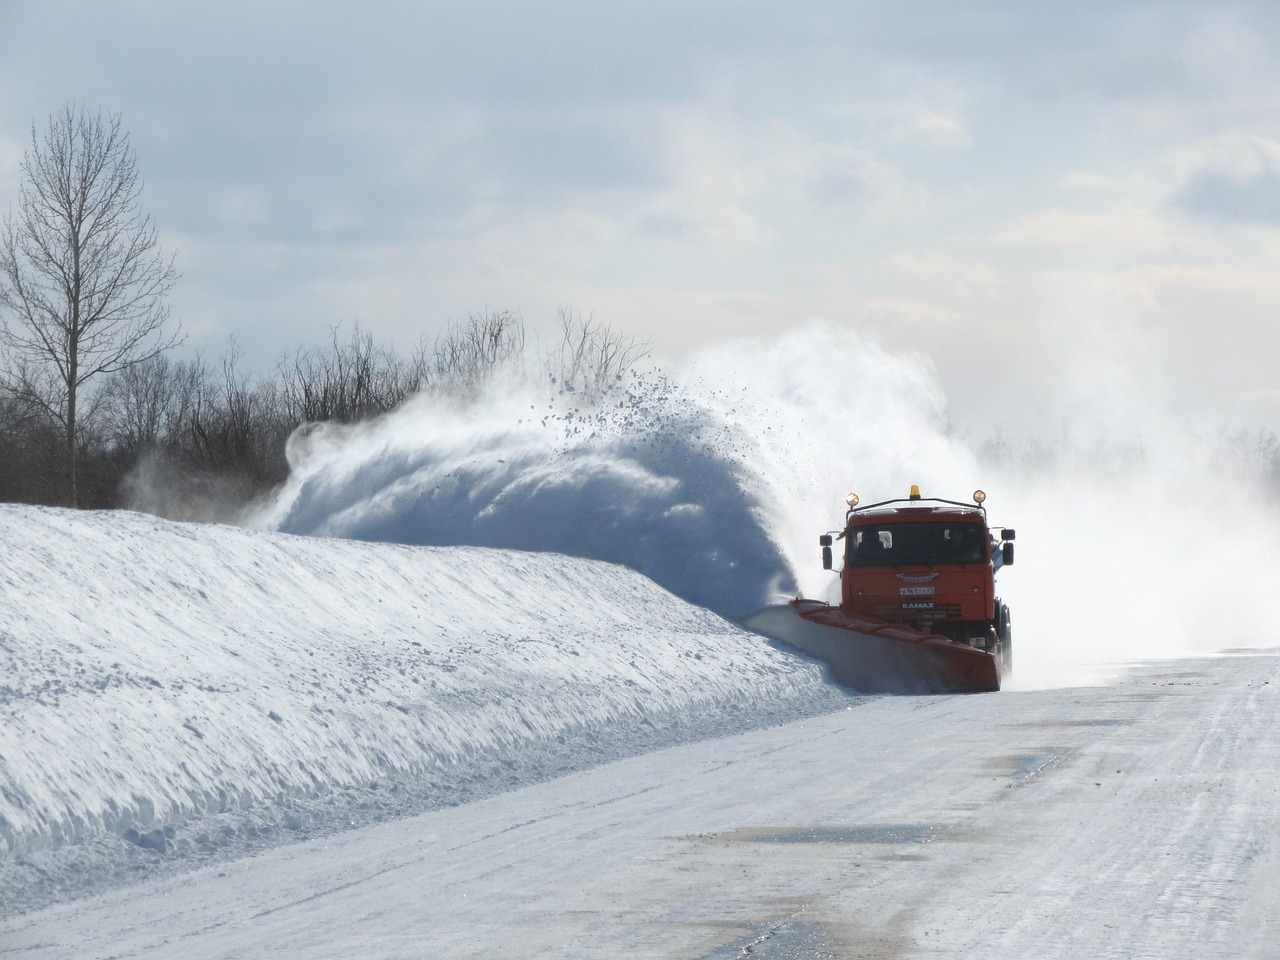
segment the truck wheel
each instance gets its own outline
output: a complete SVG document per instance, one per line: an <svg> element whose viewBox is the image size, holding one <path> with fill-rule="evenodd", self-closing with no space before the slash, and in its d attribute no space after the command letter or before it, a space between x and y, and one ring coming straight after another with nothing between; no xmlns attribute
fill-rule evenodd
<svg viewBox="0 0 1280 960"><path fill-rule="evenodd" d="M1013 669L1011 616L1008 606L1001 603L998 608L996 629L998 638L1001 644L1001 660L1002 672L1011 673Z"/></svg>

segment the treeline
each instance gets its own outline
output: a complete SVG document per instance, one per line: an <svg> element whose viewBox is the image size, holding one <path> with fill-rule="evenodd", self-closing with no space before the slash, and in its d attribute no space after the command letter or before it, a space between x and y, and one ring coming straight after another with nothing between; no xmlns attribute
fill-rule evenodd
<svg viewBox="0 0 1280 960"><path fill-rule="evenodd" d="M589 396L599 394L647 354L646 346L592 318L561 311L558 338L539 353L530 350L523 321L509 311L488 311L472 315L405 355L378 345L368 331L356 328L346 335L335 329L327 346L298 349L278 362L272 375L255 377L242 372L243 355L234 345L217 364L198 358L180 361L164 353L105 378L84 404L78 436L78 505L88 508L137 507L176 519L228 517L286 479L285 442L297 427L308 422L352 423L385 414L421 392L474 397L501 369L568 383ZM65 433L46 413L13 394L0 394L0 501L59 506L70 502Z"/></svg>

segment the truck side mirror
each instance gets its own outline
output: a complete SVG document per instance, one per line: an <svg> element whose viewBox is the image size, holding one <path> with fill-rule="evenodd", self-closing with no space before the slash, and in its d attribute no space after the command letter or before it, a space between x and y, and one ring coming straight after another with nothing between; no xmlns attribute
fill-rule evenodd
<svg viewBox="0 0 1280 960"><path fill-rule="evenodd" d="M1016 531L1012 529L1003 529L1001 532L1001 541L1012 541L1016 539Z"/></svg>
<svg viewBox="0 0 1280 960"><path fill-rule="evenodd" d="M822 549L823 570L828 570L832 569L833 563L832 547L833 539L831 534L821 534L819 540Z"/></svg>
<svg viewBox="0 0 1280 960"><path fill-rule="evenodd" d="M1012 565L1014 561L1014 544L1010 542L1005 542L1002 547L1002 566L1008 566Z"/></svg>

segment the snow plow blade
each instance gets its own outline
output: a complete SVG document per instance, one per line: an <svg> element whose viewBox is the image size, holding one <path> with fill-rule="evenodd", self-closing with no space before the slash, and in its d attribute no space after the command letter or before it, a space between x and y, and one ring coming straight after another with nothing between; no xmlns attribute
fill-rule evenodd
<svg viewBox="0 0 1280 960"><path fill-rule="evenodd" d="M798 599L785 606L770 607L744 620L745 627L826 663L835 682L863 693L921 694L995 692L1001 688L1001 669L998 657L986 651L908 626L847 614L839 608L820 601Z"/></svg>

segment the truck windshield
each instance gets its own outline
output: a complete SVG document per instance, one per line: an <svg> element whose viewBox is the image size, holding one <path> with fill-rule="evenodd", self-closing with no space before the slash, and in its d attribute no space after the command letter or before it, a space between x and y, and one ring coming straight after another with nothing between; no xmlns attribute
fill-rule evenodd
<svg viewBox="0 0 1280 960"><path fill-rule="evenodd" d="M847 536L847 563L852 566L909 565L930 565L987 562L986 529L978 523L890 523L851 528Z"/></svg>

